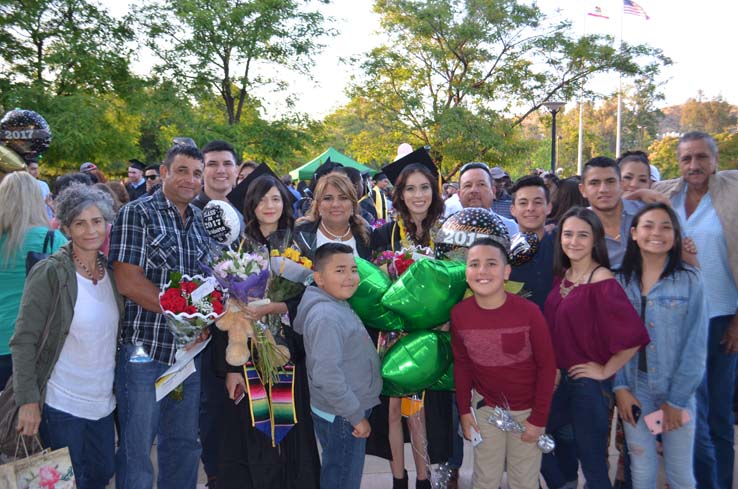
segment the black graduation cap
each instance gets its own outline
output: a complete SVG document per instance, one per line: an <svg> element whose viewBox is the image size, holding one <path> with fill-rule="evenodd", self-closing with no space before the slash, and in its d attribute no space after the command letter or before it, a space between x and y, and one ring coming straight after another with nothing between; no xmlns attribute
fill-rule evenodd
<svg viewBox="0 0 738 489"><path fill-rule="evenodd" d="M424 146L414 151L393 162L382 167L381 171L385 174L392 184L394 185L400 174L407 166L414 164L419 164L424 166L431 172L434 177L440 181L438 169L437 167L431 158L428 151Z"/></svg>
<svg viewBox="0 0 738 489"><path fill-rule="evenodd" d="M227 199L240 211L242 210L247 192L250 185L258 178L265 175L269 175L274 177L277 180L278 184L284 186L280 179L266 163L263 163L259 165L249 174L227 195ZM291 192L285 189L289 200L288 204L291 206L295 199Z"/></svg>
<svg viewBox="0 0 738 489"><path fill-rule="evenodd" d="M312 179L312 183L311 187L317 184L318 181L321 177L330 173L338 168L342 168L344 166L339 163L331 161L329 156L324 163L317 168L313 175Z"/></svg>
<svg viewBox="0 0 738 489"><path fill-rule="evenodd" d="M136 159L130 159L129 161L128 159L129 165L129 167L131 167L136 169L140 171L144 171L146 167L146 164Z"/></svg>

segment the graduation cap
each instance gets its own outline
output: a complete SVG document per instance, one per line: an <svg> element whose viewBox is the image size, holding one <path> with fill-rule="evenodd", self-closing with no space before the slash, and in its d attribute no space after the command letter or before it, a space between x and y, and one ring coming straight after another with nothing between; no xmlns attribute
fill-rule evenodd
<svg viewBox="0 0 738 489"><path fill-rule="evenodd" d="M146 167L146 164L136 159L130 159L129 161L128 159L129 165L129 167L131 167L135 169L140 171L144 171Z"/></svg>
<svg viewBox="0 0 738 489"><path fill-rule="evenodd" d="M313 175L312 180L311 188L314 188L320 178L332 172L338 168L342 168L344 166L339 163L331 161L329 156L324 163L317 168Z"/></svg>
<svg viewBox="0 0 738 489"><path fill-rule="evenodd" d="M393 162L382 167L381 171L385 174L392 184L394 185L400 174L407 167L414 164L419 164L425 166L431 173L440 182L439 172L437 167L430 157L428 150L424 146L408 154Z"/></svg>
<svg viewBox="0 0 738 489"><path fill-rule="evenodd" d="M227 199L240 211L242 210L247 192L250 185L259 177L267 175L274 177L277 182L285 191L288 197L289 201L287 204L292 205L295 199L291 192L290 192L285 188L280 179L266 163L263 163L259 165L249 174L227 195Z"/></svg>

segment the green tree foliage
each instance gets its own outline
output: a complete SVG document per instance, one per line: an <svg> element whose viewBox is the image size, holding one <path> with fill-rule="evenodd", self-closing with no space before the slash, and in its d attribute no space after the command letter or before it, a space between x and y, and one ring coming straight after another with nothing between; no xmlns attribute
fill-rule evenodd
<svg viewBox="0 0 738 489"><path fill-rule="evenodd" d="M163 61L156 70L186 85L193 93L208 94L215 92L222 98L224 111L228 124L239 124L246 106L254 99L253 89L258 86L273 84L284 87L284 80L275 80L265 75L265 67L287 67L305 71L320 46L318 42L321 36L331 33L324 27L325 19L320 11L308 9L310 2L296 0L174 0L145 6L138 16L138 22L143 25L147 34L146 43Z"/></svg>
<svg viewBox="0 0 738 489"><path fill-rule="evenodd" d="M735 131L737 122L736 114L733 106L719 96L711 100L704 101L701 91L696 99L691 97L682 105L681 110L680 124L683 131L696 130L711 133L718 133L731 130Z"/></svg>
<svg viewBox="0 0 738 489"><path fill-rule="evenodd" d="M131 49L127 43L133 39L133 33L127 22L114 20L105 10L86 0L30 0L0 2L0 57L9 66L8 79L14 83L32 83L41 89L55 95L68 95L79 90L93 91L99 93L124 90L124 86L129 77L128 62Z"/></svg>
<svg viewBox="0 0 738 489"><path fill-rule="evenodd" d="M565 100L573 98L591 75L616 70L627 76L651 76L658 72L658 67L670 61L658 50L645 46L623 45L621 50L613 49L611 38L594 35L578 38L572 35L569 23L549 20L537 7L512 0L376 0L375 7L390 42L370 52L362 66L366 76L356 81L351 93L371 101L379 111L389 111L425 144L429 144L442 159L442 169L449 173L462 162L477 158L500 164L514 157L518 150L515 129L547 101L557 98Z"/></svg>

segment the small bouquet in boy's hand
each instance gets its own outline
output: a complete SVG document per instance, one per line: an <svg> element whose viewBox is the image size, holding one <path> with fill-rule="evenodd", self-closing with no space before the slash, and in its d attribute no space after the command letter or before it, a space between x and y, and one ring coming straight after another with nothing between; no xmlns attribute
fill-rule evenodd
<svg viewBox="0 0 738 489"><path fill-rule="evenodd" d="M197 275L191 277L174 271L170 276L170 281L159 294L159 301L168 326L175 338L177 348L183 347L195 341L200 334L206 327L224 314L227 294L220 285L214 280Z"/></svg>

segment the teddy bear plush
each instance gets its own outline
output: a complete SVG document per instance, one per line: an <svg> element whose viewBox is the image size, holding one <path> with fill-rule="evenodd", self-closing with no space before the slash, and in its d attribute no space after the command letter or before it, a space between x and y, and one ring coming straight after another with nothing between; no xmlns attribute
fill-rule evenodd
<svg viewBox="0 0 738 489"><path fill-rule="evenodd" d="M245 317L245 304L232 298L228 301L226 312L216 323L217 328L228 333L228 344L226 350L226 361L229 365L236 366L244 365L250 358L248 340L257 341L252 321ZM267 327L261 339L274 345L272 362L279 367L286 364L290 358L289 349L284 345L278 344Z"/></svg>
<svg viewBox="0 0 738 489"><path fill-rule="evenodd" d="M231 298L228 302L226 311L224 315L216 321L216 326L221 330L227 332L228 336L228 344L226 350L226 361L229 365L236 366L244 365L250 359L250 352L248 346L248 339L254 336L254 332L252 322L245 317L245 306L239 301Z"/></svg>

